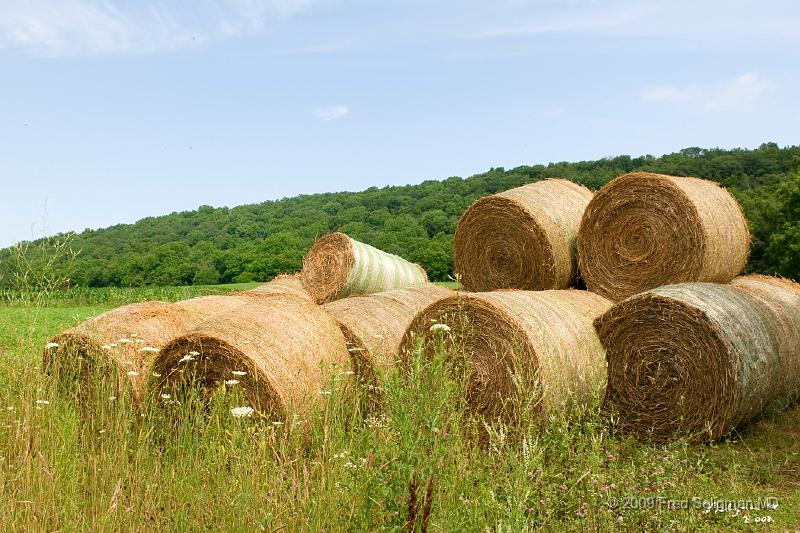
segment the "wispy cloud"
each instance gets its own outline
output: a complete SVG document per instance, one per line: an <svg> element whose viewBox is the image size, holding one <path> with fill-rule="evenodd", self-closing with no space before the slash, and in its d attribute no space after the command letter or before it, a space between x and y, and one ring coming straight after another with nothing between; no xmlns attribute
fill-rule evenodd
<svg viewBox="0 0 800 533"><path fill-rule="evenodd" d="M0 17L0 48L20 48L47 55L110 54L121 52L144 52L198 45L214 40L261 31L270 20L291 16L307 8L315 0L199 0L186 5L180 3L155 5L148 2L126 2L119 0L11 0L4 3Z"/></svg>
<svg viewBox="0 0 800 533"><path fill-rule="evenodd" d="M349 113L349 105L333 105L319 108L315 110L315 116L319 119L325 121L332 121L343 117Z"/></svg>
<svg viewBox="0 0 800 533"><path fill-rule="evenodd" d="M734 110L751 107L757 100L773 91L777 85L771 81L763 78L756 73L750 72L733 79L708 83L702 83L696 82L682 87L676 86L658 86L645 89L642 94L645 101L662 102L685 106L706 111L713 111Z"/></svg>
<svg viewBox="0 0 800 533"><path fill-rule="evenodd" d="M546 110L543 114L544 117L551 120L555 120L562 117L567 111L566 107L562 105L556 105Z"/></svg>
<svg viewBox="0 0 800 533"><path fill-rule="evenodd" d="M621 8L605 6L601 9L581 10L567 10L544 17L539 17L537 21L533 23L510 26L501 26L479 32L472 36L478 38L515 37L536 34L563 34L576 33L620 27L641 19L646 13L646 7L638 5Z"/></svg>

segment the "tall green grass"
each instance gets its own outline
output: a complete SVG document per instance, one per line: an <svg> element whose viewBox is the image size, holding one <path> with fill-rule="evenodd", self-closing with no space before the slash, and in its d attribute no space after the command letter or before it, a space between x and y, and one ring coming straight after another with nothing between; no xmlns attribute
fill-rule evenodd
<svg viewBox="0 0 800 533"><path fill-rule="evenodd" d="M134 289L113 287L96 288L74 287L44 292L34 292L17 289L0 289L0 305L43 305L48 306L113 304L120 305L134 301L154 300L165 301L175 301L194 297L250 289L260 284L257 283L241 283L237 284L217 285L212 286L204 285L165 287L143 287Z"/></svg>
<svg viewBox="0 0 800 533"><path fill-rule="evenodd" d="M75 320L73 307L33 308L20 307L28 313L3 314L0 362L0 522L9 530L54 531L210 530L251 531L350 531L359 530L484 531L737 530L747 527L746 519L770 516L772 528L792 530L800 525L800 428L800 408L760 423L714 446L695 446L680 442L658 448L614 435L598 412L598 397L590 405L540 421L527 414L516 428L486 427L464 415L463 384L449 368L442 348L431 361L416 356L408 372L384 377L379 405L364 400L365 392L348 384L349 376L337 373L324 391L328 403L305 417L282 422L259 418L234 418L230 410L245 403L235 385L219 390L209 402L194 398L150 397L143 406L134 406L116 383L97 373L77 386L59 387L58 380L41 372L39 355L48 336ZM779 508L741 513L668 508L618 509L612 504L625 498L753 500L769 495L778 498ZM33 329L26 321L38 317Z"/></svg>

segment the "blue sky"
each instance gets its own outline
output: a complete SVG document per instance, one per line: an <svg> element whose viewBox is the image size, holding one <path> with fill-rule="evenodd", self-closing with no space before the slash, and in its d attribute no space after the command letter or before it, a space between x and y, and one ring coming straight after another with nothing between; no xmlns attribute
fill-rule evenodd
<svg viewBox="0 0 800 533"><path fill-rule="evenodd" d="M0 246L48 233L106 226L202 205L231 206L306 193L347 190L475 174L497 166L583 160L622 154L663 154L687 146L754 147L768 140L784 145L800 143L800 3L789 1L492 1L199 0L167 2L97 0L1 0L0 17Z"/></svg>

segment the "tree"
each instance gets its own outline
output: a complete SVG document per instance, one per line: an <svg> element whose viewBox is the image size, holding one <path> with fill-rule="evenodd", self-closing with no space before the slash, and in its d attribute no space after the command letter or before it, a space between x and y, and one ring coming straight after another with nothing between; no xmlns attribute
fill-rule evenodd
<svg viewBox="0 0 800 533"><path fill-rule="evenodd" d="M768 268L778 274L794 279L800 280L800 172L793 177L794 178L781 185L778 195L784 200L780 212L784 220L779 229L770 236L767 252Z"/></svg>

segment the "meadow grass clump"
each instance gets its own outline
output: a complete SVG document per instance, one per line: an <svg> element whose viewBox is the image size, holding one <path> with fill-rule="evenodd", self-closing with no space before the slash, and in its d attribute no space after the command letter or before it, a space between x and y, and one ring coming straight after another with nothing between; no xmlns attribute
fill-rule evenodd
<svg viewBox="0 0 800 533"><path fill-rule="evenodd" d="M446 344L411 354L407 370L380 376L378 404L363 401L368 392L354 385L349 371L333 372L322 388L325 400L305 413L290 413L282 420L244 409L251 406L240 384L223 384L207 394L191 387L179 395L155 391L138 404L131 401L128 382L93 378L77 390L40 371L41 347L51 335L103 309L65 306L34 308L24 305L1 306L0 341L0 521L8 530L73 530L128 531L138 530L329 531L377 530L398 531L640 531L644 530L709 531L741 529L758 517L769 516L775 528L792 530L800 524L799 408L763 420L711 446L680 441L659 446L616 435L598 411L600 398L542 416L527 407L522 395L514 425L483 421L465 408L463 370L452 367ZM743 500L769 496L778 498L779 508L742 512L668 508L668 502L691 498ZM645 503L624 507L625 497ZM89 402L77 403L75 394L88 395ZM646 498L664 498L648 507Z"/></svg>

